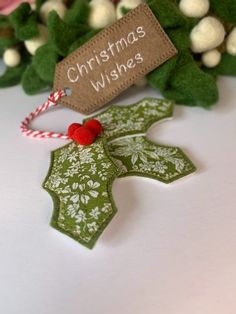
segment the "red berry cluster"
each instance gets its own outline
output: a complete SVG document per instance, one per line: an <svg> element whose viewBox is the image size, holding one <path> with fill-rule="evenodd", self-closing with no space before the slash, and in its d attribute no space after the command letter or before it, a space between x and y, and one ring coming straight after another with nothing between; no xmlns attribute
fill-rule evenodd
<svg viewBox="0 0 236 314"><path fill-rule="evenodd" d="M67 134L69 138L78 143L81 145L89 145L93 143L97 137L98 136L102 133L103 129L102 125L99 121L95 119L92 119L85 122L84 125L78 124L80 123L75 123L71 124L68 128Z"/></svg>

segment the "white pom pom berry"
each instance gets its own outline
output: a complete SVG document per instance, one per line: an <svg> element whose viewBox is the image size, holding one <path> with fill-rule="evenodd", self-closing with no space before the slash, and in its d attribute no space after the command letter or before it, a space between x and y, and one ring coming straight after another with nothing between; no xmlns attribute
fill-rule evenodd
<svg viewBox="0 0 236 314"><path fill-rule="evenodd" d="M213 68L217 66L220 63L221 59L221 53L216 49L215 49L204 53L202 56L202 61L205 66L209 68Z"/></svg>
<svg viewBox="0 0 236 314"><path fill-rule="evenodd" d="M91 11L89 18L89 24L93 29L97 29L104 28L112 24L116 21L116 16L115 7L113 3L109 0L93 0L89 3Z"/></svg>
<svg viewBox="0 0 236 314"><path fill-rule="evenodd" d="M203 17L208 13L210 6L209 0L181 0L179 4L179 7L182 13L188 17L198 18L202 18Z"/></svg>
<svg viewBox="0 0 236 314"><path fill-rule="evenodd" d="M6 65L6 66L11 67L15 67L19 65L21 61L21 56L18 50L17 50L13 48L6 49L3 55L3 60Z"/></svg>
<svg viewBox="0 0 236 314"><path fill-rule="evenodd" d="M226 43L226 49L229 54L233 56L236 56L236 26L231 32L228 37Z"/></svg>
<svg viewBox="0 0 236 314"><path fill-rule="evenodd" d="M224 40L226 32L225 31L224 27L221 22L217 19L209 16L202 19L192 30L190 35L191 41L192 51L196 53L202 53L215 48L222 44Z"/></svg>

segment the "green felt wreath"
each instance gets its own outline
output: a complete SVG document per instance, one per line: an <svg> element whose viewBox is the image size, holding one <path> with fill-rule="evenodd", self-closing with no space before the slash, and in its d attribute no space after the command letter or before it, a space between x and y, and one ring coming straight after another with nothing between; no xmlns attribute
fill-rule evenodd
<svg viewBox="0 0 236 314"><path fill-rule="evenodd" d="M67 1L67 11L63 20L54 12L50 13L47 24L49 35L48 42L36 51L36 56L30 56L25 48L24 41L35 37L38 33L37 23L41 23L39 11L45 0L37 0L35 12L30 8L29 4L23 3L8 17L0 16L0 57L8 47L15 47L20 50L21 54L28 54L27 62L29 67L25 67L25 60L21 59L24 66L19 66L15 69L9 69L0 79L0 87L6 87L21 82L26 94L36 94L43 90L52 88L55 68L56 63L72 52L95 35L100 30L95 30L88 26L88 19L90 15L89 0L77 0ZM185 17L179 9L178 0L146 0L147 3L179 51L178 55L155 70L147 76L149 85L160 91L166 97L180 104L207 108L216 103L219 97L216 80L218 75L236 75L236 57L224 52L220 65L212 69L205 68L199 60L199 55L192 52L190 48L190 33L193 27L198 23L199 19ZM236 7L235 0L220 1L216 0L210 0L210 8L209 15L214 15L220 19L228 30L236 25ZM128 8L123 8L123 12L128 12Z"/></svg>

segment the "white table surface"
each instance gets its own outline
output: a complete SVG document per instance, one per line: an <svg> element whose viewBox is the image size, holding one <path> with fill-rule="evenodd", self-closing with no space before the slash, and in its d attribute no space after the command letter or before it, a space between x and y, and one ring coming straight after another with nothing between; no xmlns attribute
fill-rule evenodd
<svg viewBox="0 0 236 314"><path fill-rule="evenodd" d="M134 178L117 179L113 187L113 193L118 209L118 213L105 231L92 251L85 248L70 238L49 227L53 204L49 194L40 187L49 167L50 151L65 144L59 140L33 140L23 137L19 131L19 122L31 111L45 100L46 94L33 97L27 97L19 87L0 90L1 147L0 162L0 313L7 314L236 314L236 107L236 79L222 77L219 81L221 101L210 111L179 106L175 108L174 120L157 125L149 131L149 136L154 142L182 147L199 169L197 173L168 186L150 179ZM82 115L64 108L59 108L39 118L33 127L64 132L69 123L82 120ZM150 89L139 90L132 88L117 99L114 103L128 104L147 96L158 97L158 94Z"/></svg>

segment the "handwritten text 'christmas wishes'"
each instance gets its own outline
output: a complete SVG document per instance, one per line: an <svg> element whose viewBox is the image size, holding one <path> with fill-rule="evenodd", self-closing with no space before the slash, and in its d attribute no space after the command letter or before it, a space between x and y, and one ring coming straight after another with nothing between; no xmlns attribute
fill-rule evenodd
<svg viewBox="0 0 236 314"><path fill-rule="evenodd" d="M116 81L127 74L138 66L144 62L144 58L141 52L137 52L133 57L128 59L121 63L115 61L116 57L122 54L125 50L130 48L132 46L137 42L143 39L147 35L143 26L139 26L133 31L128 33L127 36L120 38L117 42L112 42L108 41L106 46L103 50L99 51L93 50L93 56L81 65L78 61L74 66L69 67L67 71L67 77L71 83L75 83L79 82L79 80L87 78L87 77L91 72L96 71L97 77L89 80L92 87L97 93L108 85L112 84L113 81ZM114 66L112 70L99 72L98 69L107 62L111 62L111 60L114 60Z"/></svg>
<svg viewBox="0 0 236 314"><path fill-rule="evenodd" d="M84 114L90 114L106 104L138 80L177 54L177 50L166 34L147 4L143 3L134 9L129 11L125 16L117 21L113 24L100 31L88 41L57 64L55 73L54 84L54 90L66 89L71 92L60 100L61 104Z"/></svg>

